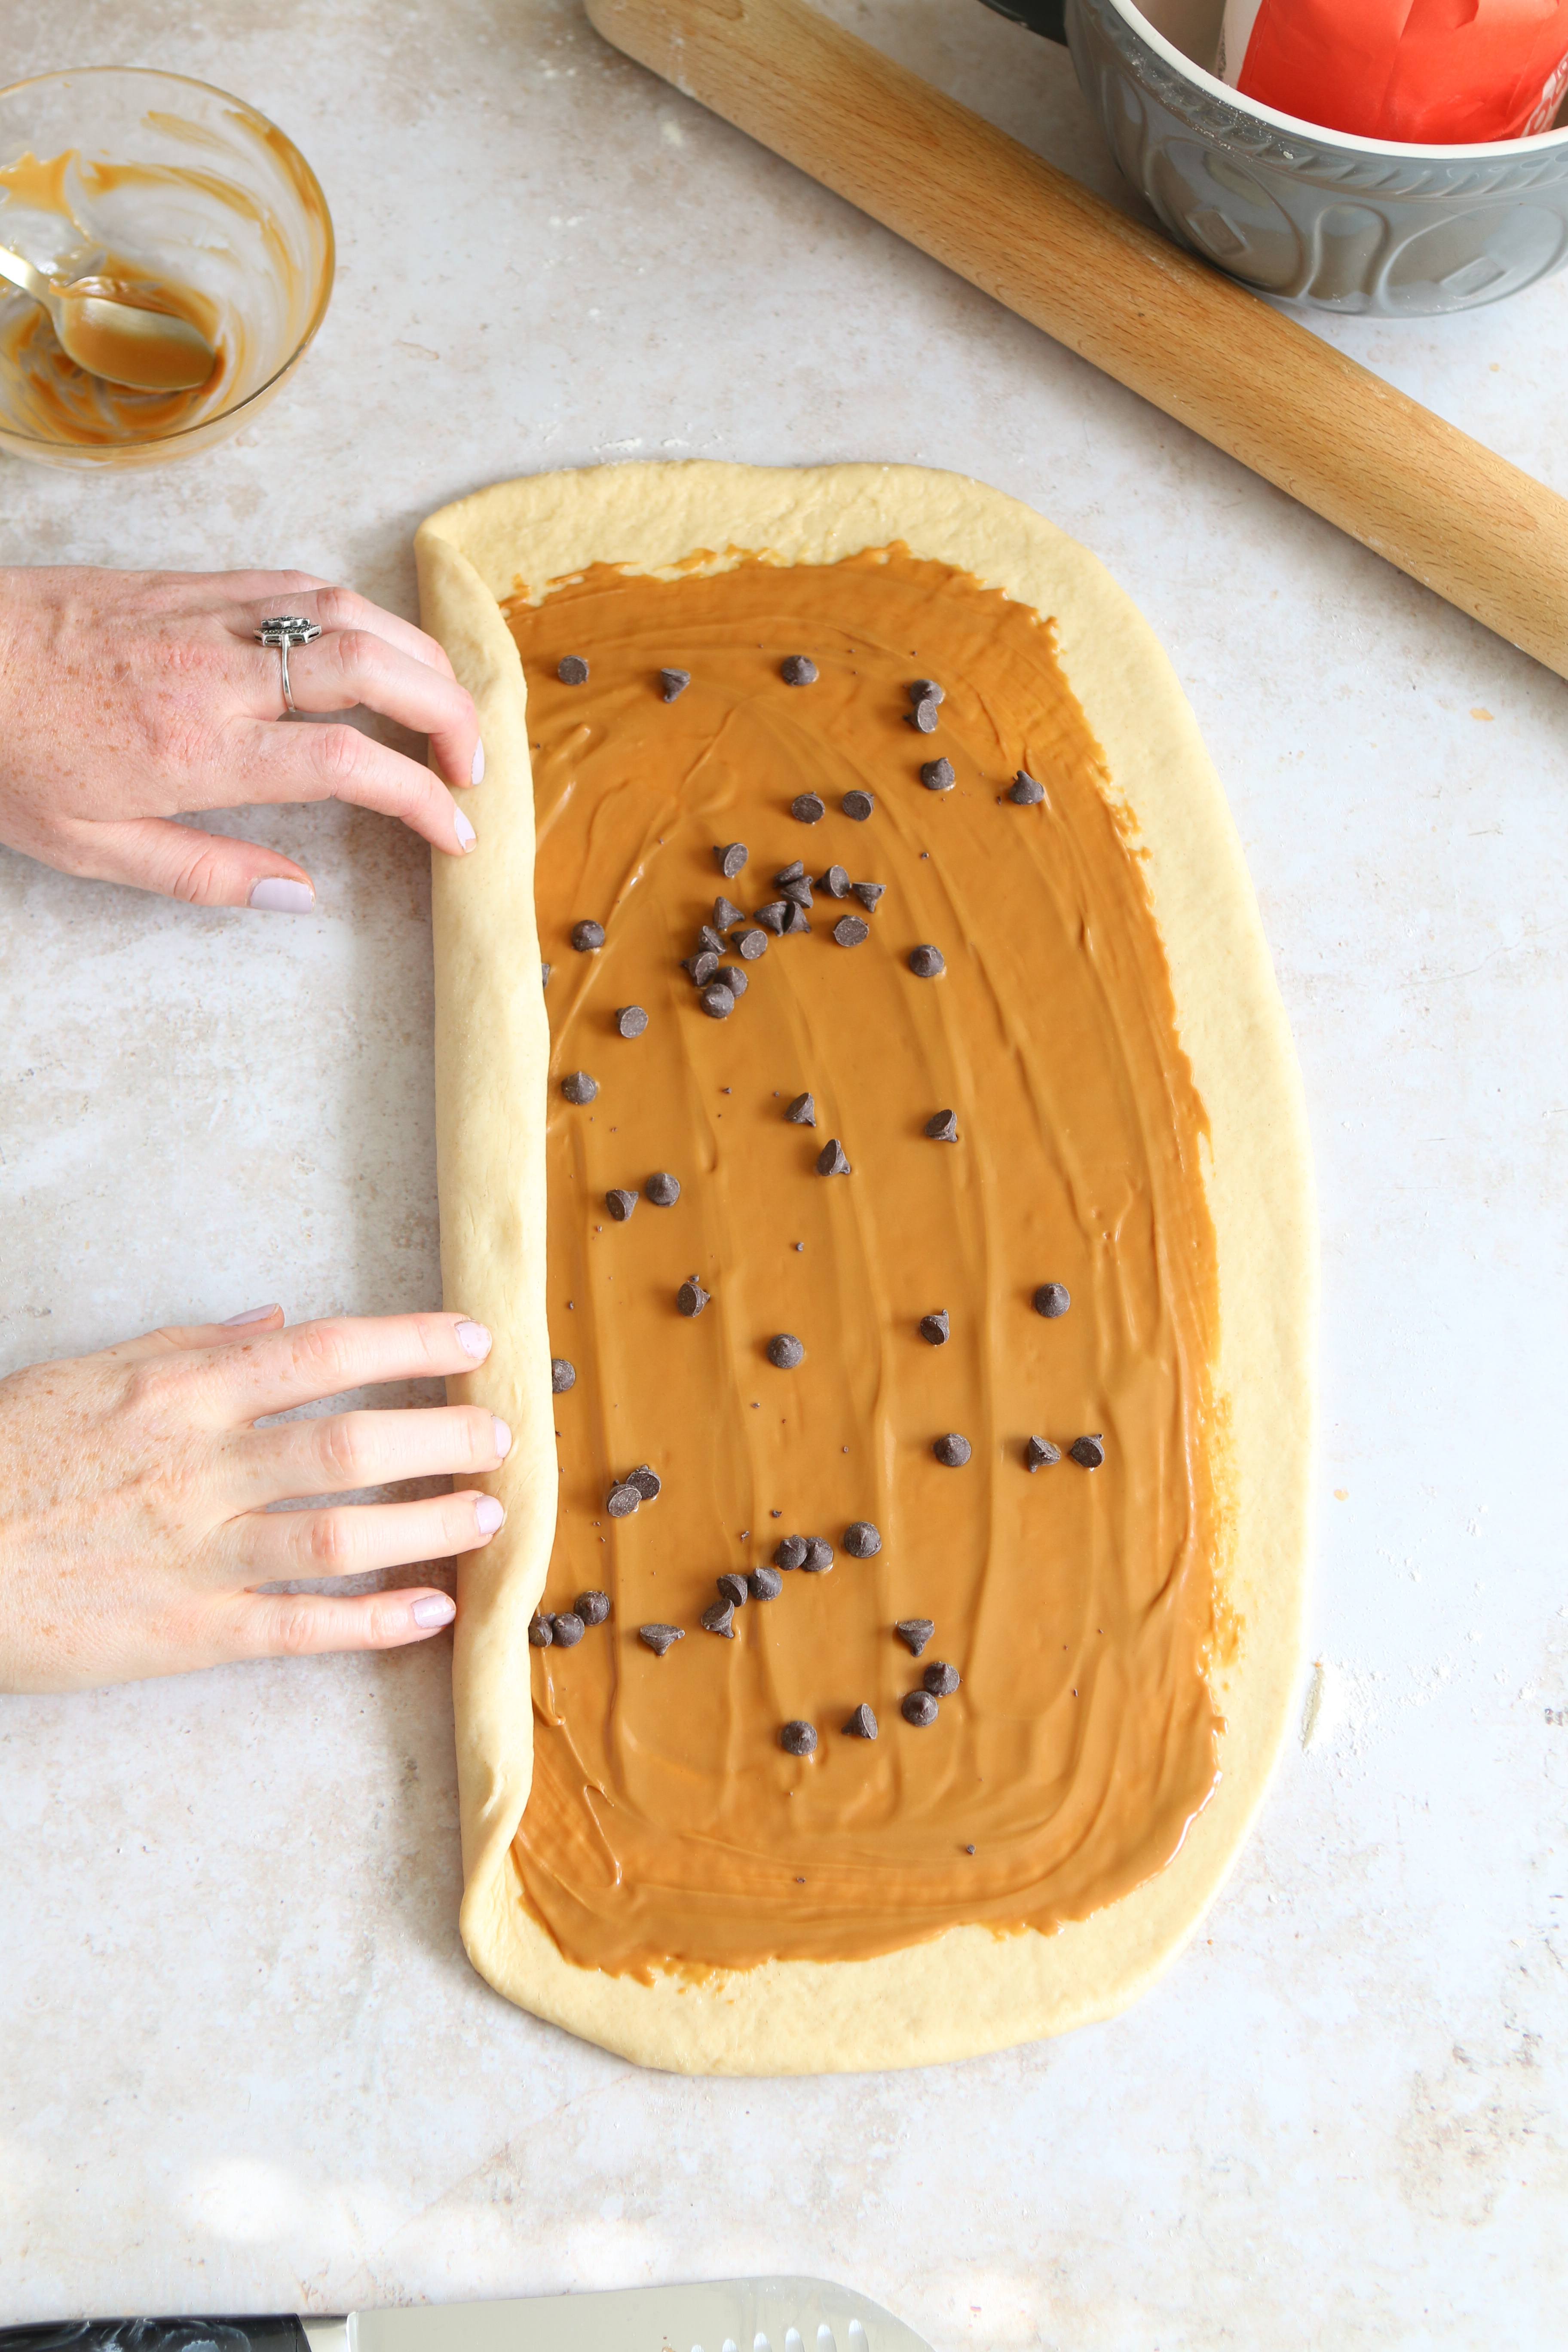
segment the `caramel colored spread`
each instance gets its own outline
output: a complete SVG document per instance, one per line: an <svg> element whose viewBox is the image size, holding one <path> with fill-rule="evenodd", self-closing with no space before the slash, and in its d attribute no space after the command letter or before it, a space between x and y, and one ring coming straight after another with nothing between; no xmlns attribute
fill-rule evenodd
<svg viewBox="0 0 1568 2352"><path fill-rule="evenodd" d="M637 1976L888 1952L965 1921L1046 1930L1092 1913L1165 1865L1215 1784L1217 1714L1207 1680L1221 1520L1211 1474L1216 1252L1199 1169L1204 1129L1136 847L1107 797L1102 756L1058 663L1049 622L966 576L896 547L822 567L767 562L658 581L599 566L508 611L527 673L539 831L537 898L553 1045L548 1135L551 1346L576 1372L556 1402L561 1514L542 1611L567 1613L585 1589L609 1595L609 1621L533 1653L533 1790L512 1850L526 1903L574 1962ZM771 932L728 1016L712 1017L683 965L721 893L752 918L793 861L886 887L874 909L815 887L807 936ZM725 1636L702 1628L721 1574L757 1570L792 1534L831 1543L832 1571L784 1570L777 1597L748 1599ZM612 1516L606 1498L641 1464L662 1484L631 1516ZM907 723L919 678L944 688L931 733ZM924 1726L901 1712L936 1664L937 1699ZM918 1660L895 1626L920 1618L935 1627ZM714 849L739 841L748 863L725 880ZM880 1547L860 1559L844 1535L864 1520ZM656 1171L679 1180L671 1206L645 1190ZM1038 801L1007 797L1020 769L1045 787ZM647 1625L680 1630L662 1656L638 1634ZM945 758L953 785L927 790L921 768ZM800 654L819 675L792 687L780 666ZM911 951L937 947L941 975L917 977ZM1067 1312L1037 1311L1044 1285L1066 1287ZM786 1727L813 1727L814 1752L789 1753ZM784 1335L805 1349L788 1368L767 1352ZM598 1082L587 1102L562 1092L578 1071ZM696 1316L677 1302L692 1279L710 1296ZM604 927L599 949L572 945L581 921ZM791 814L803 793L826 803L815 824ZM846 914L864 918L863 941L835 940ZM640 1034L616 1027L625 1006L647 1011ZM876 803L859 823L841 808L858 792ZM784 1116L809 1091L815 1127ZM848 1172L817 1172L835 1140ZM845 1730L864 1706L879 1736ZM661 671L691 676L667 701Z"/></svg>

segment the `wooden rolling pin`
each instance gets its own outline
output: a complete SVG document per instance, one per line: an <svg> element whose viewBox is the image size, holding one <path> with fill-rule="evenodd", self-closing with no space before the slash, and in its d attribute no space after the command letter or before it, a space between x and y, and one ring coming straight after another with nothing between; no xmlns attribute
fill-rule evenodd
<svg viewBox="0 0 1568 2352"><path fill-rule="evenodd" d="M1131 219L970 111L797 0L586 0L590 19L607 39L1561 675L1568 677L1568 502L1230 280Z"/></svg>

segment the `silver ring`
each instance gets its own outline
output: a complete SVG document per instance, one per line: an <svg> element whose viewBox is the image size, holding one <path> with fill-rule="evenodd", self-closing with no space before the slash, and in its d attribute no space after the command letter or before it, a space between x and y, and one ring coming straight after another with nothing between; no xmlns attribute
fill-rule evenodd
<svg viewBox="0 0 1568 2352"><path fill-rule="evenodd" d="M278 649L280 658L282 692L287 714L297 713L289 682L289 654L290 646L309 644L322 635L321 625L301 615L282 615L267 619L254 633L258 643Z"/></svg>

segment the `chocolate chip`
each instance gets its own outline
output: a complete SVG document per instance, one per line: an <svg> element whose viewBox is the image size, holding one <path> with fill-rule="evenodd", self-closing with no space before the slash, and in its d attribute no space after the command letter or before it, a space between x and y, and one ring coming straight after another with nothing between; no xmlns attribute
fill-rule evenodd
<svg viewBox="0 0 1568 2352"><path fill-rule="evenodd" d="M863 943L869 937L869 927L862 917L846 914L834 927L832 935L836 942L844 947L853 947Z"/></svg>
<svg viewBox="0 0 1568 2352"><path fill-rule="evenodd" d="M1055 1465L1061 1458L1060 1450L1049 1441L1037 1436L1029 1436L1025 1448L1026 1465L1032 1474L1042 1468Z"/></svg>
<svg viewBox="0 0 1568 2352"><path fill-rule="evenodd" d="M766 903L757 910L757 920L776 935L783 934L791 908L789 903L781 899Z"/></svg>
<svg viewBox="0 0 1568 2352"><path fill-rule="evenodd" d="M950 1696L960 1688L961 1678L957 1669L946 1662L933 1662L924 1669L922 1679L924 1689L936 1698Z"/></svg>
<svg viewBox="0 0 1568 2352"><path fill-rule="evenodd" d="M734 1009L735 998L728 987L716 982L703 989L699 999L701 1008L708 1016L716 1020L726 1019Z"/></svg>
<svg viewBox="0 0 1568 2352"><path fill-rule="evenodd" d="M808 657L802 655L794 655L785 658L780 666L780 676L786 684L793 686L805 686L816 681L818 675L817 667Z"/></svg>
<svg viewBox="0 0 1568 2352"><path fill-rule="evenodd" d="M878 1724L874 1714L868 1705L861 1703L842 1727L846 1736L874 1740L878 1736Z"/></svg>
<svg viewBox="0 0 1568 2352"><path fill-rule="evenodd" d="M1105 1459L1105 1449L1102 1438L1099 1433L1081 1435L1068 1449L1072 1459L1087 1470L1094 1470L1102 1465Z"/></svg>
<svg viewBox="0 0 1568 2352"><path fill-rule="evenodd" d="M809 1756L815 1752L817 1745L817 1735L815 1728L808 1721L795 1719L784 1725L779 1735L781 1746L790 1754L799 1757Z"/></svg>
<svg viewBox="0 0 1568 2352"><path fill-rule="evenodd" d="M846 1175L853 1171L840 1142L836 1139L830 1139L817 1158L816 1170L819 1174L826 1176Z"/></svg>
<svg viewBox="0 0 1568 2352"><path fill-rule="evenodd" d="M661 1659L673 1645L684 1637L683 1630L668 1624L655 1622L641 1626L638 1630L638 1638Z"/></svg>
<svg viewBox="0 0 1568 2352"><path fill-rule="evenodd" d="M843 1538L844 1548L848 1554L857 1559L868 1559L879 1553L881 1548L881 1538L879 1530L873 1523L857 1520L847 1528Z"/></svg>
<svg viewBox="0 0 1568 2352"><path fill-rule="evenodd" d="M920 1656L934 1634L934 1621L920 1618L898 1621L894 1630L916 1659Z"/></svg>
<svg viewBox="0 0 1568 2352"><path fill-rule="evenodd" d="M710 1300L710 1295L696 1278L692 1277L680 1286L676 1299L678 1309L684 1317L695 1317L700 1314Z"/></svg>
<svg viewBox="0 0 1568 2352"><path fill-rule="evenodd" d="M584 1637L585 1627L581 1616L572 1612L556 1613L552 1626L554 1645L569 1649L578 1644Z"/></svg>
<svg viewBox="0 0 1568 2352"><path fill-rule="evenodd" d="M920 778L925 788L933 793L942 793L952 789L956 782L955 772L950 760L942 756L935 761L923 763L920 771Z"/></svg>
<svg viewBox="0 0 1568 2352"><path fill-rule="evenodd" d="M785 936L809 935L812 928L805 909L797 904L791 902L788 907L783 928Z"/></svg>
<svg viewBox="0 0 1568 2352"><path fill-rule="evenodd" d="M669 1171L657 1171L647 1180L644 1190L649 1202L659 1207L673 1205L679 1196L681 1188L678 1179Z"/></svg>
<svg viewBox="0 0 1568 2352"><path fill-rule="evenodd" d="M927 734L935 731L939 719L938 704L934 698L927 698L918 702L910 712L906 715L908 723L918 731Z"/></svg>
<svg viewBox="0 0 1568 2352"><path fill-rule="evenodd" d="M1036 1311L1047 1319L1057 1319L1068 1312L1070 1306L1070 1295L1066 1286L1057 1282L1048 1282L1038 1286L1034 1294L1033 1302Z"/></svg>
<svg viewBox="0 0 1568 2352"><path fill-rule="evenodd" d="M658 1498L662 1490L662 1481L647 1464L641 1464L628 1473L626 1483L637 1489L644 1502L651 1503Z"/></svg>
<svg viewBox="0 0 1568 2352"><path fill-rule="evenodd" d="M702 1612L700 1622L702 1629L727 1639L733 1640L733 1604L725 1599L710 1604Z"/></svg>
<svg viewBox="0 0 1568 2352"><path fill-rule="evenodd" d="M843 814L852 821L858 823L867 821L874 812L875 803L873 794L858 790L853 790L844 795L841 804Z"/></svg>
<svg viewBox="0 0 1568 2352"><path fill-rule="evenodd" d="M769 1601L777 1597L783 1591L783 1578L776 1569L763 1564L750 1571L747 1578L748 1588L752 1598L759 1601Z"/></svg>
<svg viewBox="0 0 1568 2352"><path fill-rule="evenodd" d="M797 880L793 880L781 886L783 896L794 905L804 909L810 908L814 903L813 888L809 880L804 878Z"/></svg>
<svg viewBox="0 0 1568 2352"><path fill-rule="evenodd" d="M1046 800L1045 787L1026 771L1020 769L1008 793L1008 799L1017 805L1036 805Z"/></svg>
<svg viewBox="0 0 1568 2352"><path fill-rule="evenodd" d="M926 1727L936 1721L939 1711L937 1700L929 1693L922 1689L908 1693L901 1703L901 1712L906 1721L918 1727Z"/></svg>
<svg viewBox="0 0 1568 2352"><path fill-rule="evenodd" d="M886 886L874 882L858 882L852 885L853 892L868 912L874 912L880 898L885 893Z"/></svg>
<svg viewBox="0 0 1568 2352"><path fill-rule="evenodd" d="M618 1009L615 1016L616 1031L624 1038L630 1039L637 1037L646 1032L648 1025L648 1016L645 1009L637 1005L629 1005Z"/></svg>
<svg viewBox="0 0 1568 2352"><path fill-rule="evenodd" d="M921 1336L934 1346L945 1344L950 1335L948 1310L937 1310L921 1318L918 1327Z"/></svg>
<svg viewBox="0 0 1568 2352"><path fill-rule="evenodd" d="M956 1142L958 1136L955 1112L950 1108L936 1112L926 1123L924 1132L929 1139Z"/></svg>
<svg viewBox="0 0 1568 2352"><path fill-rule="evenodd" d="M819 795L812 792L806 792L796 796L791 803L791 815L803 824L815 824L826 813L826 804Z"/></svg>
<svg viewBox="0 0 1568 2352"><path fill-rule="evenodd" d="M569 1391L575 1384L577 1376L575 1368L568 1359L552 1358L552 1392L558 1394Z"/></svg>
<svg viewBox="0 0 1568 2352"><path fill-rule="evenodd" d="M910 682L907 689L910 702L918 707L921 703L928 701L940 705L945 698L944 689L936 682L928 678L921 678Z"/></svg>
<svg viewBox="0 0 1568 2352"><path fill-rule="evenodd" d="M748 975L741 966L721 965L714 976L715 984L728 988L731 997L737 999L745 993L749 983Z"/></svg>
<svg viewBox="0 0 1568 2352"><path fill-rule="evenodd" d="M700 927L698 940L698 952L708 951L719 957L727 952L727 942L721 931L709 923Z"/></svg>
<svg viewBox="0 0 1568 2352"><path fill-rule="evenodd" d="M582 1070L570 1075L562 1081L561 1091L565 1099L575 1105L584 1105L594 1101L598 1092L598 1083L592 1076Z"/></svg>
<svg viewBox="0 0 1568 2352"><path fill-rule="evenodd" d="M640 1508L643 1497L637 1486L629 1481L616 1483L609 1491L605 1506L608 1515L614 1518L623 1518L633 1515Z"/></svg>
<svg viewBox="0 0 1568 2352"><path fill-rule="evenodd" d="M663 700L668 704L674 703L690 683L690 673L681 668L666 667L659 672Z"/></svg>
<svg viewBox="0 0 1568 2352"><path fill-rule="evenodd" d="M604 929L598 922L584 919L574 925L570 937L573 947L581 952L594 952L603 948L605 935Z"/></svg>
<svg viewBox="0 0 1568 2352"><path fill-rule="evenodd" d="M576 686L586 682L590 674L588 662L579 656L570 655L562 659L558 665L557 675L560 681L568 685Z"/></svg>
<svg viewBox="0 0 1568 2352"><path fill-rule="evenodd" d="M626 1222L631 1217L637 1204L637 1196L635 1192L618 1188L608 1192L605 1196L605 1204L612 1218L617 1222Z"/></svg>
<svg viewBox="0 0 1568 2352"><path fill-rule="evenodd" d="M603 1590L588 1590L579 1594L574 1604L574 1612L585 1626L595 1627L606 1622L611 1612L610 1596Z"/></svg>
<svg viewBox="0 0 1568 2352"><path fill-rule="evenodd" d="M849 876L846 868L837 863L829 866L819 878L818 887L836 899L841 899L847 895L851 887Z"/></svg>
<svg viewBox="0 0 1568 2352"><path fill-rule="evenodd" d="M744 919L743 911L721 893L713 902L712 919L714 928L721 932L727 932L741 925Z"/></svg>
<svg viewBox="0 0 1568 2352"><path fill-rule="evenodd" d="M542 980L542 988L547 989L549 984L552 971L552 964L548 961L542 961L541 965Z"/></svg>
<svg viewBox="0 0 1568 2352"><path fill-rule="evenodd" d="M681 968L687 971L694 985L700 989L711 981L718 968L721 950L704 948L690 957L682 960Z"/></svg>
<svg viewBox="0 0 1568 2352"><path fill-rule="evenodd" d="M819 1537L805 1538L805 1555L801 1564L803 1572L816 1574L828 1573L834 1564L834 1549L826 1539Z"/></svg>
<svg viewBox="0 0 1568 2352"><path fill-rule="evenodd" d="M913 949L909 958L910 969L919 977L927 978L940 976L945 970L945 961L941 952L934 945L923 944Z"/></svg>
<svg viewBox="0 0 1568 2352"><path fill-rule="evenodd" d="M774 1565L779 1569L786 1571L799 1570L805 1560L807 1550L806 1539L797 1535L784 1537L776 1548L773 1557Z"/></svg>
<svg viewBox="0 0 1568 2352"><path fill-rule="evenodd" d="M714 854L724 879L734 879L746 866L749 851L744 844L735 842L728 845L715 845Z"/></svg>
<svg viewBox="0 0 1568 2352"><path fill-rule="evenodd" d="M744 1575L727 1571L716 1580L718 1590L722 1599L737 1609L744 1606L749 1597L749 1589Z"/></svg>
<svg viewBox="0 0 1568 2352"><path fill-rule="evenodd" d="M774 883L781 886L802 881L805 878L805 869L803 860L795 859L773 875Z"/></svg>
<svg viewBox="0 0 1568 2352"><path fill-rule="evenodd" d="M963 1466L970 1460L973 1449L967 1438L957 1433L949 1433L940 1437L934 1442L932 1450L936 1459L946 1466Z"/></svg>
<svg viewBox="0 0 1568 2352"><path fill-rule="evenodd" d="M804 1092L793 1099L784 1111L784 1118L791 1122L809 1127L816 1127L815 1100L809 1092Z"/></svg>
<svg viewBox="0 0 1568 2352"><path fill-rule="evenodd" d="M796 1368L804 1360L805 1349L798 1338L789 1334L779 1334L769 1339L765 1351L769 1360L776 1368L789 1370Z"/></svg>
<svg viewBox="0 0 1568 2352"><path fill-rule="evenodd" d="M548 1614L537 1612L530 1622L528 1633L529 1643L532 1647L544 1648L551 1646L554 1639L552 1622Z"/></svg>
<svg viewBox="0 0 1568 2352"><path fill-rule="evenodd" d="M736 951L747 962L760 959L766 951L768 942L766 933L759 929L752 928L742 932L733 942Z"/></svg>

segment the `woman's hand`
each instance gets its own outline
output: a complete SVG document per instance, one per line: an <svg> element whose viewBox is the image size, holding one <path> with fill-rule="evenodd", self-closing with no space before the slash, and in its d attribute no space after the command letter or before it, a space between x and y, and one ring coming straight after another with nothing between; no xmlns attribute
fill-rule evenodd
<svg viewBox="0 0 1568 2352"><path fill-rule="evenodd" d="M389 1648L425 1638L456 1613L447 1594L424 1586L352 1598L260 1593L267 1583L350 1575L471 1550L487 1542L505 1517L499 1501L471 1487L419 1501L268 1512L267 1504L448 1473L461 1479L495 1471L511 1444L505 1423L481 1406L348 1412L258 1429L257 1421L362 1384L472 1371L491 1347L484 1327L448 1313L315 1322L284 1329L281 1309L271 1307L216 1325L165 1329L91 1356L35 1366L0 1382L0 1691L62 1691L267 1655Z"/></svg>
<svg viewBox="0 0 1568 2352"><path fill-rule="evenodd" d="M472 702L433 638L351 593L299 572L171 574L28 567L0 571L0 841L68 873L123 882L195 903L306 913L315 898L308 875L278 853L170 822L174 815L251 803L339 799L398 816L438 848L455 855L474 846L474 831L447 789L479 782L484 761ZM291 692L300 711L335 714L362 704L428 738L438 774L346 725L285 725L279 652L254 640L260 622L288 613L317 621L324 635L289 654Z"/></svg>

